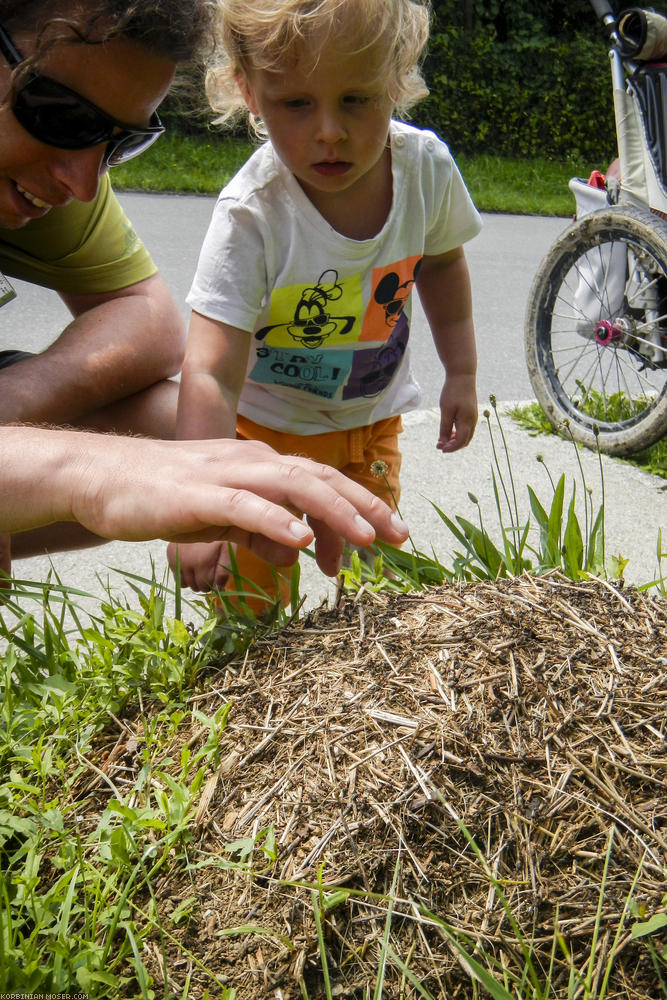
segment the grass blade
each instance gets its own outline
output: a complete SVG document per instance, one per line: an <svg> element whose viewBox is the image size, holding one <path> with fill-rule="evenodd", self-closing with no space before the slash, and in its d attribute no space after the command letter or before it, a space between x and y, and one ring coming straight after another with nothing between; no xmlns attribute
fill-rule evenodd
<svg viewBox="0 0 667 1000"><path fill-rule="evenodd" d="M373 996L373 1000L380 1000L383 992L385 972L390 942L391 926L394 902L397 884L401 867L401 857L400 850L396 860L388 904L381 944L380 962Z"/></svg>

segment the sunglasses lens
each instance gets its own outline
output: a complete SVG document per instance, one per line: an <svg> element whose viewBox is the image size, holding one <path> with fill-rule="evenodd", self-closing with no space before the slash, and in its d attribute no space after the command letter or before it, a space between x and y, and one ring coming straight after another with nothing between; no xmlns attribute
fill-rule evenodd
<svg viewBox="0 0 667 1000"><path fill-rule="evenodd" d="M28 132L40 141L62 148L79 149L94 145L109 138L110 130L108 119L91 104L85 102L74 92L47 77L35 77L27 82L17 93L13 109L15 117Z"/></svg>
<svg viewBox="0 0 667 1000"><path fill-rule="evenodd" d="M83 149L107 142L105 162L110 165L121 163L137 155L153 143L164 130L157 114L153 115L150 126L136 129L118 123L96 106L62 84L48 77L34 76L27 81L16 94L13 109L14 116L30 135L40 141L58 148L76 150Z"/></svg>
<svg viewBox="0 0 667 1000"><path fill-rule="evenodd" d="M110 167L127 161L143 152L157 140L162 132L157 130L150 134L138 133L126 135L117 140L111 140L108 145L105 160Z"/></svg>

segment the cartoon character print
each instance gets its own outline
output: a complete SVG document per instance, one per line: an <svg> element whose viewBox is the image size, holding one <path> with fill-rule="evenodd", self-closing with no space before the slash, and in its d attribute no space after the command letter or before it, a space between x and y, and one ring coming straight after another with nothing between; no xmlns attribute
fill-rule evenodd
<svg viewBox="0 0 667 1000"><path fill-rule="evenodd" d="M354 358L352 371L343 392L343 399L368 398L379 394L389 385L400 365L406 352L409 338L409 327L404 311L405 304L413 288L423 259L419 258L414 265L412 277L402 281L400 275L394 271L386 272L378 282L373 295L374 301L382 307L385 326L390 328L391 332L384 345L378 349L368 349L357 353Z"/></svg>
<svg viewBox="0 0 667 1000"><path fill-rule="evenodd" d="M256 331L256 360L249 377L257 384L283 386L323 398L350 400L376 397L388 387L403 362L409 342L409 324L405 306L420 269L421 257L414 256L373 271L374 288L364 310L360 274L341 282L334 268L323 270L316 282L307 287L294 286L274 290L271 303L271 319L278 320ZM365 348L363 341L375 343ZM344 311L351 315L336 315Z"/></svg>
<svg viewBox="0 0 667 1000"><path fill-rule="evenodd" d="M395 328L403 312L405 305L414 285L422 263L422 257L415 264L412 278L401 283L399 275L395 272L390 272L384 275L376 287L374 294L374 300L384 308L386 325Z"/></svg>
<svg viewBox="0 0 667 1000"><path fill-rule="evenodd" d="M259 330L255 335L256 340L263 341L272 330L286 330L294 341L309 349L317 349L334 334L345 335L351 331L355 321L355 316L332 316L327 310L328 304L337 300L343 295L343 289L338 280L338 272L334 269L328 269L321 274L314 286L303 289L291 323L269 325Z"/></svg>
<svg viewBox="0 0 667 1000"><path fill-rule="evenodd" d="M343 399L366 398L377 395L389 385L401 363L408 345L409 329L406 317L401 314L392 333L381 349L369 349L355 353L351 374L343 391Z"/></svg>

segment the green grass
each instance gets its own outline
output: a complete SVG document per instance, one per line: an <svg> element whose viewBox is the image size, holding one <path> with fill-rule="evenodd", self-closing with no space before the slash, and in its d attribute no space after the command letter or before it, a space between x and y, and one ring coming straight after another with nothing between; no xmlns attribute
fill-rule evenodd
<svg viewBox="0 0 667 1000"><path fill-rule="evenodd" d="M122 165L112 168L111 174L114 186L118 190L190 193L216 195L244 163L254 148L250 143L234 140L212 131L206 138L182 136L174 132L168 133L140 156Z"/></svg>
<svg viewBox="0 0 667 1000"><path fill-rule="evenodd" d="M90 620L76 608L80 594L50 580L43 585L16 580L14 594L0 608L0 980L0 994L14 990L51 993L84 992L95 998L125 995L152 997L141 956L142 940L154 922L153 884L175 856L184 854L193 838L191 808L208 769L219 765L219 747L230 705L223 701L214 716L208 718L188 703L200 670L212 659L233 657L251 641L256 629L245 623L221 623L205 605L193 605L200 622L188 625L181 619L181 595L176 593L176 618L166 616L165 589L152 580L139 586L128 578L139 604L138 610L109 597ZM145 703L160 708L146 719L136 745L144 760L140 782L133 789L118 788L92 760L94 737L113 720L127 738L130 729L120 720L128 706L143 709ZM205 744L197 753L181 752L177 777L167 774L169 742L183 725L206 732ZM83 826L75 808L83 787L100 783L113 791L96 824ZM219 1000L234 998L212 975ZM139 901L142 891L150 897L145 911ZM181 919L187 900L171 918ZM169 938L169 927L161 927L163 940Z"/></svg>
<svg viewBox="0 0 667 1000"><path fill-rule="evenodd" d="M489 511L483 511L477 496L469 492L468 497L476 508L476 524L459 515L451 518L431 500L432 506L458 544L451 566L444 566L434 551L430 555L417 549L411 537L403 550L379 542L371 548L374 560L362 561L356 552L352 553L349 565L341 571L342 587L351 592L403 592L437 586L446 582L491 580L528 574L538 577L556 570L575 581L596 577L618 579L623 577L628 560L609 550L605 528L605 487L603 465L599 464L601 504L595 508L592 490L579 457L579 446L570 438L578 460L579 482L566 483L565 475L555 476L540 457L551 484L551 495L539 498L532 486L527 487L531 517L522 517L512 467L512 461L496 401L492 395L490 408L483 412L492 448L491 476L495 501L495 532L489 528ZM657 576L639 587L641 591L653 588L663 597L667 597L667 576L664 571L666 555L662 534L659 530L656 544ZM541 423L547 418L535 404L509 413L535 432L554 432Z"/></svg>
<svg viewBox="0 0 667 1000"><path fill-rule="evenodd" d="M663 438L653 445L626 459L617 458L616 461L623 461L629 464L634 465L649 473L667 479L667 438ZM517 406L508 411L510 417L533 435L540 434L556 434L557 432L538 403L534 402L523 406Z"/></svg>
<svg viewBox="0 0 667 1000"><path fill-rule="evenodd" d="M489 154L475 157L461 156L456 159L475 203L480 211L555 216L573 216L575 208L574 198L568 188L568 182L573 176L588 177L592 169L599 165L576 162L556 162L543 159L539 160L504 159Z"/></svg>
<svg viewBox="0 0 667 1000"><path fill-rule="evenodd" d="M120 190L167 191L216 195L245 161L254 147L252 143L233 139L217 131L212 131L205 137L182 136L174 132L168 133L145 153L130 162L112 169L113 185ZM574 201L567 185L571 176L588 176L594 165L574 162L558 163L542 160L507 159L486 155L477 157L460 156L457 161L479 211L562 216L573 215Z"/></svg>

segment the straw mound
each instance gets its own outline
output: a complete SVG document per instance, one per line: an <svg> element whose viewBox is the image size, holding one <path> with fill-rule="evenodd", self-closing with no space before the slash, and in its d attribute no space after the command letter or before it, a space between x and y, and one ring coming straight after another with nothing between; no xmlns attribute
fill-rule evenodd
<svg viewBox="0 0 667 1000"><path fill-rule="evenodd" d="M189 972L191 997L216 983L192 962L192 955L236 991L237 999L302 996L297 980L303 975L310 999L324 994L312 891L303 882L359 890L322 913L333 996L371 997L379 964L388 901L377 896L394 890L391 947L434 998L473 997L473 986L446 935L424 911L437 915L515 974L524 966L517 939L488 873L496 877L527 940L533 938L539 975L546 982L556 922L580 970L590 954L610 829L614 827L599 928L596 975L603 976L626 898L639 871L634 898L648 918L665 907L667 847L667 669L667 605L658 599L598 582L575 583L554 577L436 588L423 594L377 596L311 614L303 623L255 643L244 658L210 675L195 707L210 716L229 698L232 703L217 771L205 785L197 808L191 862L216 861L190 871L175 866L154 888L163 921L184 947L167 944L169 984L178 996ZM607 996L626 999L664 996L646 944L629 937L634 917L627 915ZM418 992L389 961L383 997L418 997ZM219 867L242 856L224 845L257 836L249 870ZM157 985L162 982L161 941L157 933L142 956ZM168 916L184 897L198 899L190 920L173 928ZM560 962L551 997L567 997L566 967ZM489 864L487 873L454 818L462 820ZM269 858L271 845L261 833L273 825L278 860ZM188 742L193 754L208 734L192 733ZM169 756L180 761L180 746L174 743Z"/></svg>

